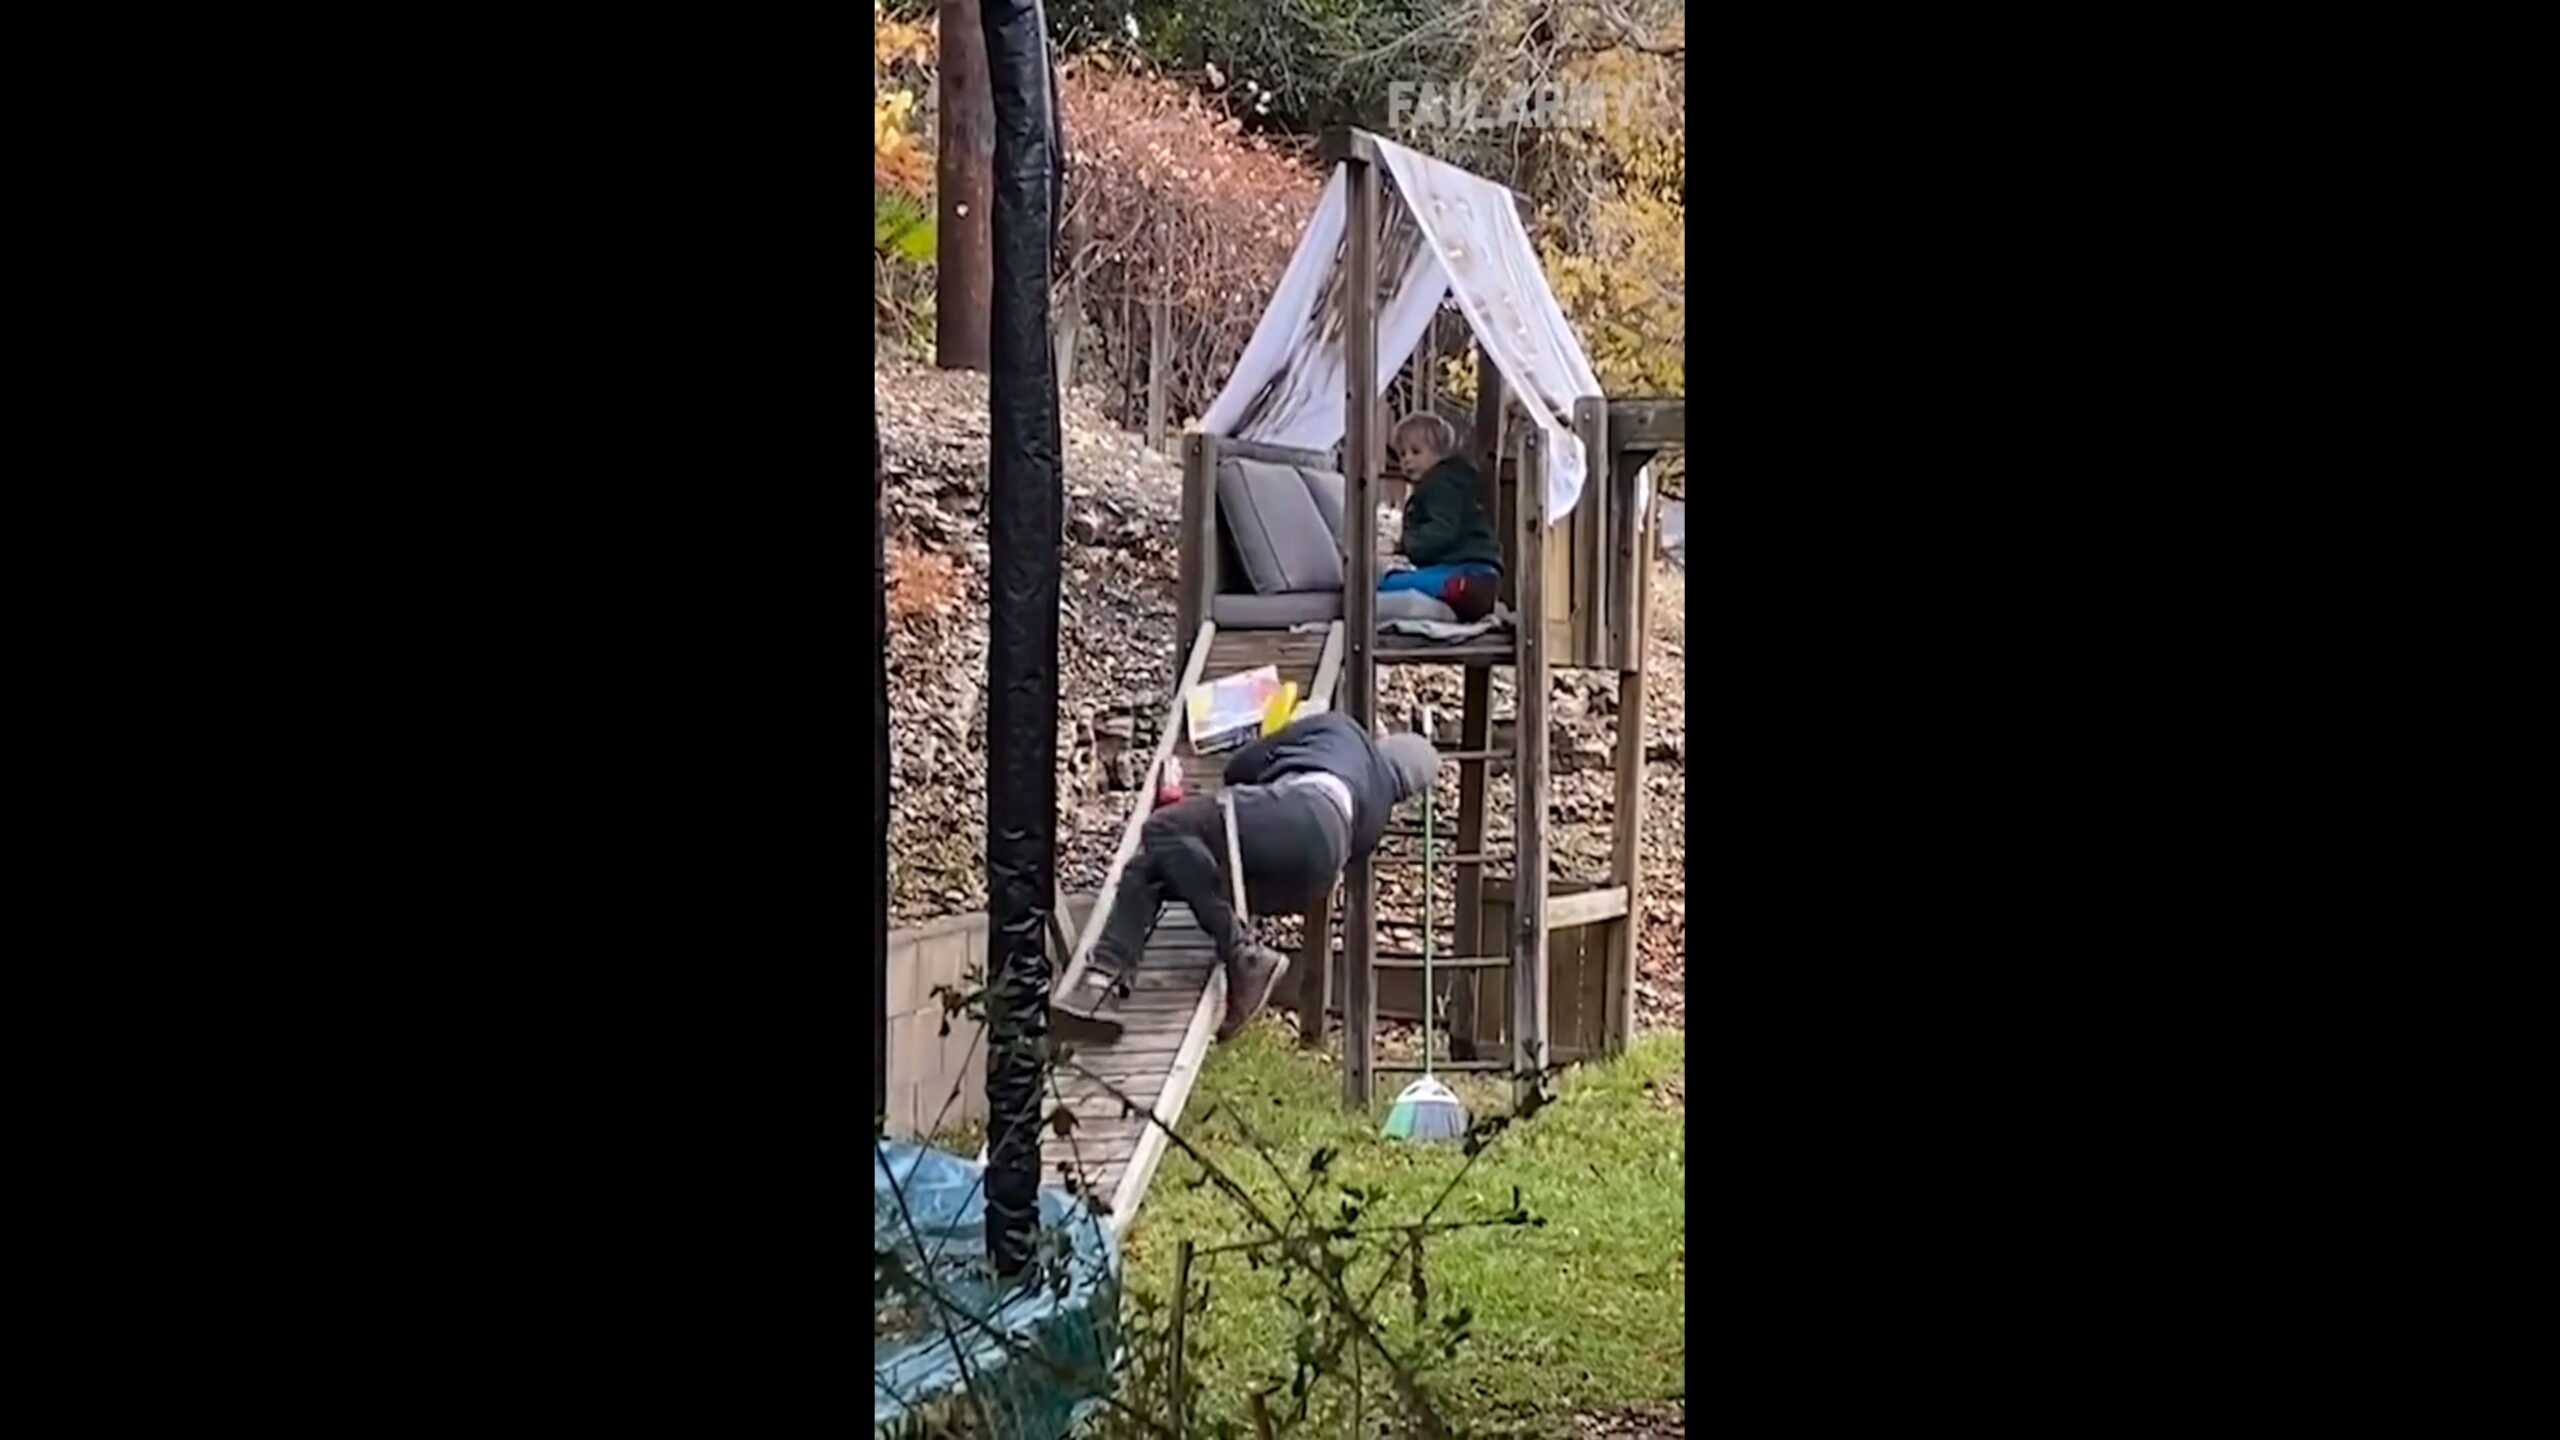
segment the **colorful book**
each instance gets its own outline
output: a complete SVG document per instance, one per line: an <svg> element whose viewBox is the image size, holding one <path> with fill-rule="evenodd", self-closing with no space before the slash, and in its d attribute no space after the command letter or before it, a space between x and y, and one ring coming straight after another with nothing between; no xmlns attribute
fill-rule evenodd
<svg viewBox="0 0 2560 1440"><path fill-rule="evenodd" d="M1267 665L1245 672L1194 686L1187 698L1188 726L1194 753L1207 754L1238 747L1260 734L1266 709L1282 687L1276 665Z"/></svg>

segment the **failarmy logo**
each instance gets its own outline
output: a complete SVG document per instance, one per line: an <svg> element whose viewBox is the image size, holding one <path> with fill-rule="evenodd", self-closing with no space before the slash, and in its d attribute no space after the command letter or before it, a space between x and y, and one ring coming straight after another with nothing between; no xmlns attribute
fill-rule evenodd
<svg viewBox="0 0 2560 1440"><path fill-rule="evenodd" d="M1588 129L1601 126L1613 114L1630 113L1634 97L1611 85L1560 85L1556 83L1515 87L1496 93L1468 84L1448 86L1427 82L1392 82L1389 87L1389 121L1391 130L1408 133L1423 130L1485 131L1517 128Z"/></svg>

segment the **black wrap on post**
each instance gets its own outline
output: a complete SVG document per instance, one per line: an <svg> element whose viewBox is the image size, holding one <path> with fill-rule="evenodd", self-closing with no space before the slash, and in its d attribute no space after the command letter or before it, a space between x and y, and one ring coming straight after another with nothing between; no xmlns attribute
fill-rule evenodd
<svg viewBox="0 0 2560 1440"><path fill-rule="evenodd" d="M885 484L883 459L875 415L873 421L875 449L875 550L874 557L875 657L872 680L875 693L875 881L876 907L874 926L874 1102L875 1136L882 1130L887 1106L887 1073L889 826L890 739L886 657L888 642L885 597Z"/></svg>
<svg viewBox="0 0 2560 1440"><path fill-rule="evenodd" d="M1048 308L1058 161L1052 152L1054 106L1044 20L1038 0L982 0L981 12L995 122L990 359L988 766L989 1005L987 1247L999 1275L1017 1275L1031 1256L1040 1176L1040 1112L1051 981L1043 931L1054 900L1054 856L1061 447Z"/></svg>

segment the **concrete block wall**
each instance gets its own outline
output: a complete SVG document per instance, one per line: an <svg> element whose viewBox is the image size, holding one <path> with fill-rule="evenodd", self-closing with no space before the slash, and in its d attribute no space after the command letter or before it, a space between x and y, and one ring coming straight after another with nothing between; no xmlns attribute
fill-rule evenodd
<svg viewBox="0 0 2560 1440"><path fill-rule="evenodd" d="M965 1014L952 1014L949 1035L939 1034L946 1016L933 988L943 984L961 990L972 967L984 971L987 924L985 915L970 913L891 933L888 948L888 1133L901 1137L925 1139L939 1117L943 1129L985 1120L986 1057L982 1023Z"/></svg>

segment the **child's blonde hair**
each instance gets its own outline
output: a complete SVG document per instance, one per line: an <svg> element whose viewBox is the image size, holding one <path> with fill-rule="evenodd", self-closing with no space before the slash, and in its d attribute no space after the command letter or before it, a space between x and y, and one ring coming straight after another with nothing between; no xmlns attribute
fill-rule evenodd
<svg viewBox="0 0 2560 1440"><path fill-rule="evenodd" d="M1423 412L1408 415L1396 423L1391 432L1389 444L1400 446L1410 437L1419 439L1430 448L1435 457L1446 457L1455 453L1459 442L1455 428L1448 420L1439 415Z"/></svg>

